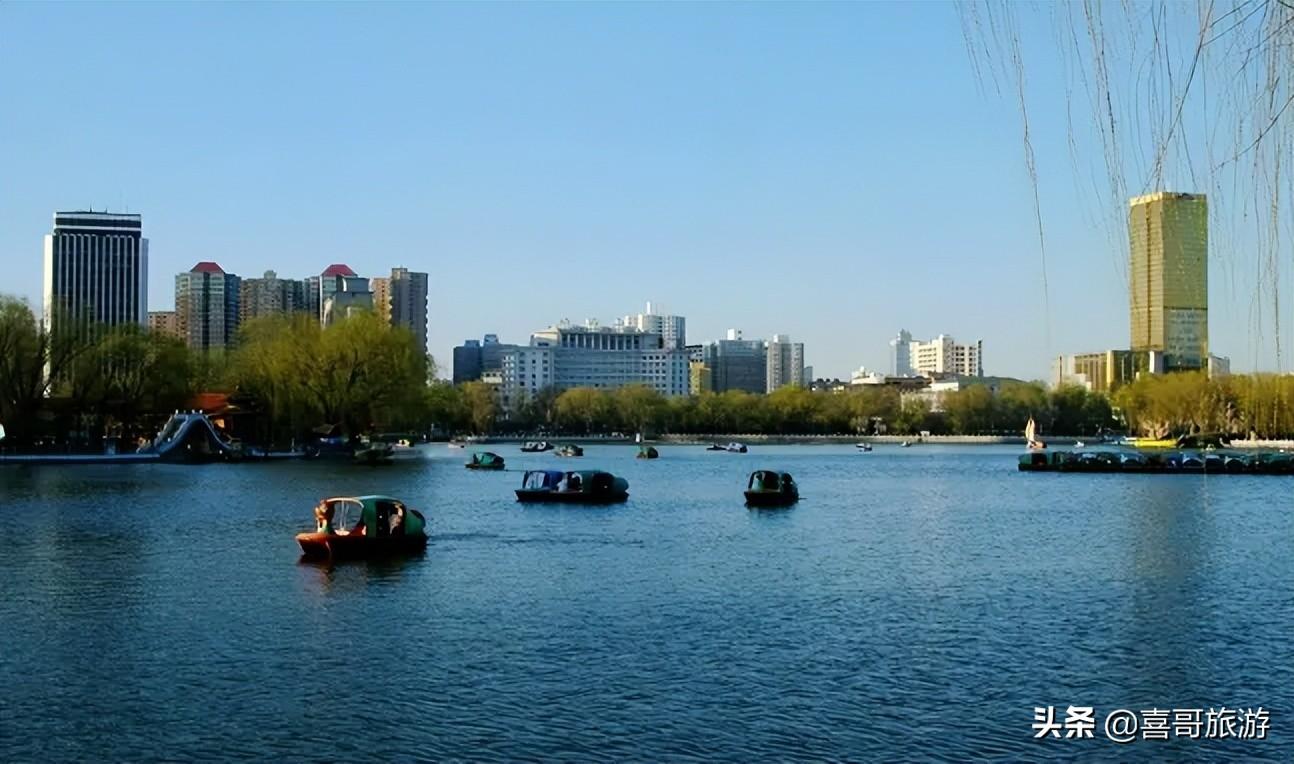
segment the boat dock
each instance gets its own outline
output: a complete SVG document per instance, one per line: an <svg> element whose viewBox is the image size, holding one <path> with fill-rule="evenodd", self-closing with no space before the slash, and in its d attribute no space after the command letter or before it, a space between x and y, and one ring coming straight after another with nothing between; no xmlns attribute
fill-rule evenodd
<svg viewBox="0 0 1294 764"><path fill-rule="evenodd" d="M1036 451L1019 457L1018 471L1044 472L1109 473L1294 475L1294 454L1282 452L1249 452L1226 449L1197 451L1181 450L1149 452L1126 450L1056 451L1052 452Z"/></svg>

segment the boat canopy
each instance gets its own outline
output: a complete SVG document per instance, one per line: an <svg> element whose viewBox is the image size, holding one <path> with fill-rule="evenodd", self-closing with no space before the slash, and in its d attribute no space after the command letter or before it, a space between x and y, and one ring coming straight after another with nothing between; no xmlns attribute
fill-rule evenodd
<svg viewBox="0 0 1294 764"><path fill-rule="evenodd" d="M627 490L628 484L626 480L602 471L574 471L566 474L568 489L588 493L602 493Z"/></svg>
<svg viewBox="0 0 1294 764"><path fill-rule="evenodd" d="M488 465L502 462L503 458L492 452L475 452L472 456L472 462L476 464Z"/></svg>
<svg viewBox="0 0 1294 764"><path fill-rule="evenodd" d="M758 470L751 474L748 485L748 490L781 491L784 486L793 485L794 482L790 474L771 470Z"/></svg>
<svg viewBox="0 0 1294 764"><path fill-rule="evenodd" d="M523 489L529 490L556 489L558 485L561 481L564 474L561 470L533 470L526 472L523 478Z"/></svg>
<svg viewBox="0 0 1294 764"><path fill-rule="evenodd" d="M366 535L389 536L392 515L399 517L403 533L414 534L424 532L425 520L421 514L410 509L401 501L392 497L380 495L367 495L356 497L337 497L326 499L325 503L333 509L333 527L340 530L351 531L362 522Z"/></svg>

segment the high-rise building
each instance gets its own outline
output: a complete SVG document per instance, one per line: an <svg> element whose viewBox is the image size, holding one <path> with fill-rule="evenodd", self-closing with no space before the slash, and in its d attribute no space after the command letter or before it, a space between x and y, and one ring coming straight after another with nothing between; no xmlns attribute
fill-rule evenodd
<svg viewBox="0 0 1294 764"><path fill-rule="evenodd" d="M268 270L259 278L247 278L240 280L239 319L240 323L265 316L295 313L306 310L305 283L300 280L278 278L274 270Z"/></svg>
<svg viewBox="0 0 1294 764"><path fill-rule="evenodd" d="M1209 354L1207 253L1208 247L1207 204L1205 195L1161 191L1131 199L1129 215L1130 256L1130 330L1132 351L1162 351L1165 371L1205 368Z"/></svg>
<svg viewBox="0 0 1294 764"><path fill-rule="evenodd" d="M179 330L178 317L176 311L149 311L148 316L148 327L150 332L183 339Z"/></svg>
<svg viewBox="0 0 1294 764"><path fill-rule="evenodd" d="M178 332L191 349L205 351L223 349L233 344L238 326L240 293L240 280L236 275L226 273L216 262L198 262L190 271L176 275L175 300Z"/></svg>
<svg viewBox="0 0 1294 764"><path fill-rule="evenodd" d="M955 342L951 336L942 334L927 342L908 340L904 348L904 337L911 338L907 331L901 331L898 337L891 341L892 353L892 364L896 372L893 376L906 376L919 375L928 376L953 374L965 376L984 376L982 360L982 339L970 344L962 345Z"/></svg>
<svg viewBox="0 0 1294 764"><path fill-rule="evenodd" d="M711 371L703 360L689 360L689 394L696 395L711 391Z"/></svg>
<svg viewBox="0 0 1294 764"><path fill-rule="evenodd" d="M648 333L660 334L663 338L666 348L672 350L683 348L686 344L686 320L683 316L657 314L653 312L653 306L651 302L646 302L646 312L634 315L626 315L620 322L624 325Z"/></svg>
<svg viewBox="0 0 1294 764"><path fill-rule="evenodd" d="M375 277L370 280L370 288L373 294L373 308L375 313L390 324L391 318L391 279L386 277Z"/></svg>
<svg viewBox="0 0 1294 764"><path fill-rule="evenodd" d="M522 346L500 343L497 334L485 334L482 341L466 340L463 345L454 348L453 355L454 359L453 380L455 384L463 382L479 380L485 375L497 372L502 369L504 353Z"/></svg>
<svg viewBox="0 0 1294 764"><path fill-rule="evenodd" d="M725 339L712 342L703 347L703 363L709 371L709 389L717 393L736 390L762 394L767 391L767 353L764 341L742 339L742 330L728 329Z"/></svg>
<svg viewBox="0 0 1294 764"><path fill-rule="evenodd" d="M141 215L75 211L54 213L53 231L44 237L44 321L53 332L71 327L80 334L95 326L108 327L126 324L147 325L148 240L142 237Z"/></svg>
<svg viewBox="0 0 1294 764"><path fill-rule="evenodd" d="M387 281L388 296L385 301L385 314L392 326L400 326L408 328L414 336L418 348L425 353L427 344L428 316L428 274L423 272L414 272L402 267L392 269L390 277ZM375 303L380 311L384 302L378 301L376 288L374 294Z"/></svg>
<svg viewBox="0 0 1294 764"><path fill-rule="evenodd" d="M308 277L305 281L305 307L308 312L312 312L322 323L327 323L325 313L328 300L335 293L347 290L348 279L356 281L349 282L353 291L370 292L366 279L362 279L347 265L338 263L330 265L318 276ZM364 281L363 289L359 290L357 281ZM371 296L368 308L372 308ZM348 302L348 298L343 298L343 302Z"/></svg>
<svg viewBox="0 0 1294 764"><path fill-rule="evenodd" d="M891 353L891 365L890 372L892 376L913 376L914 372L911 359L912 334L904 329L899 331L898 335L890 341Z"/></svg>
<svg viewBox="0 0 1294 764"><path fill-rule="evenodd" d="M374 309L373 294L369 287L369 280L358 276L345 264L332 264L316 279L320 311L320 320L326 326L337 322L359 311L370 311ZM307 279L308 286L313 279Z"/></svg>
<svg viewBox="0 0 1294 764"><path fill-rule="evenodd" d="M452 354L452 383L456 385L466 382L479 380L482 372L482 348L479 340L467 339L463 344L454 348Z"/></svg>
<svg viewBox="0 0 1294 764"><path fill-rule="evenodd" d="M789 337L785 335L775 334L766 346L766 391L771 392L785 386L803 386L804 370L804 351L802 343L792 343Z"/></svg>

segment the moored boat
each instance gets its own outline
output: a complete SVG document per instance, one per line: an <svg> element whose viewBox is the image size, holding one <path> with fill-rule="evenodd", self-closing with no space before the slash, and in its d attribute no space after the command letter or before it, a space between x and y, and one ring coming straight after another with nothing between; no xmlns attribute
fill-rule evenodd
<svg viewBox="0 0 1294 764"><path fill-rule="evenodd" d="M297 534L296 539L305 558L324 560L360 559L422 552L426 545L425 518L420 512L407 508L401 500L379 495L327 498L315 507L316 531Z"/></svg>
<svg viewBox="0 0 1294 764"><path fill-rule="evenodd" d="M391 454L392 458L399 461L414 460L422 458L422 454L416 445L407 440L401 440L391 445L392 450Z"/></svg>
<svg viewBox="0 0 1294 764"><path fill-rule="evenodd" d="M636 458L641 459L655 459L659 457L659 452L655 447L643 444L639 446L639 449Z"/></svg>
<svg viewBox="0 0 1294 764"><path fill-rule="evenodd" d="M474 452L469 460L464 466L469 469L480 470L501 470L505 469L505 465L504 458L492 452Z"/></svg>
<svg viewBox="0 0 1294 764"><path fill-rule="evenodd" d="M873 449L872 445L868 443L856 443L856 449L861 452L871 452Z"/></svg>
<svg viewBox="0 0 1294 764"><path fill-rule="evenodd" d="M583 448L574 444L566 444L556 449L555 454L560 457L578 457L583 456L584 452Z"/></svg>
<svg viewBox="0 0 1294 764"><path fill-rule="evenodd" d="M798 487L789 473L770 470L757 470L751 474L744 494L747 505L753 507L784 507L796 503L799 498Z"/></svg>
<svg viewBox="0 0 1294 764"><path fill-rule="evenodd" d="M523 452L530 453L547 451L552 449L553 445L547 441L540 441L536 442L527 442L522 445L520 449Z"/></svg>
<svg viewBox="0 0 1294 764"><path fill-rule="evenodd" d="M628 481L603 471L585 471L533 470L525 472L522 488L515 491L518 500L524 502L545 502L591 504L604 504L624 502L628 496Z"/></svg>
<svg viewBox="0 0 1294 764"><path fill-rule="evenodd" d="M748 450L746 445L736 442L731 442L725 446L725 450L731 453L747 453Z"/></svg>
<svg viewBox="0 0 1294 764"><path fill-rule="evenodd" d="M391 444L379 442L368 442L362 444L355 449L352 456L353 461L359 464L372 465L391 464L394 458L394 449Z"/></svg>

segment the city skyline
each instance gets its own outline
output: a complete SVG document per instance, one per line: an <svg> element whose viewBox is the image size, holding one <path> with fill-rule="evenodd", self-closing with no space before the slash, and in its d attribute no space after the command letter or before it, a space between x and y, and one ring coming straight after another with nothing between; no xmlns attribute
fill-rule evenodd
<svg viewBox="0 0 1294 764"><path fill-rule="evenodd" d="M730 325L761 337L784 332L807 344L817 376L845 378L857 367L886 368L888 341L899 326L927 338L947 331L990 343L989 374L1044 380L1057 354L1127 344L1128 249L1091 223L1113 211L1091 209L1069 152L1077 151L1083 172L1100 159L1099 142L1064 140L1063 101L1044 101L1033 114L1049 281L1042 281L1030 189L1021 158L1018 114L982 86L970 67L952 6L671 7L521 7L504 14L487 6L337 7L305 14L288 7L85 6L70 16L34 6L4 6L13 54L42 64L0 72L8 99L0 157L14 181L0 188L0 251L4 289L40 306L39 241L51 210L84 207L143 213L151 250L148 310L170 309L168 283L195 262L214 261L232 273L301 277L342 261L366 277L383 277L393 263L430 274L428 347L444 370L454 345L484 330L525 337L536 315L611 316L649 297L688 317L691 336L717 340ZM1271 347L1260 342L1249 273L1236 263L1239 239L1218 248L1210 263L1210 346L1241 370L1273 368ZM77 79L89 62L111 87L69 102L44 86L52 78ZM1161 185L1168 190L1197 193L1185 166L1168 157ZM1036 56L1030 83L1044 94L1061 76L1059 66ZM1236 205L1212 196L1210 212L1239 227ZM178 24L207 30L180 42L167 32ZM414 88L438 93L426 103L398 97ZM928 225L929 204L938 204L939 225ZM274 31L301 26L301 40Z"/></svg>

